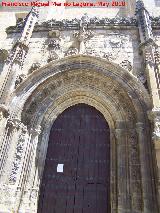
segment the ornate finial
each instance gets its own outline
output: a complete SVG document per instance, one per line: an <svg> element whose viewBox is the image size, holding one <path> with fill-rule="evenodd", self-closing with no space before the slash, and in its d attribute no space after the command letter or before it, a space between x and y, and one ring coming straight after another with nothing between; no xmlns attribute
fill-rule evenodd
<svg viewBox="0 0 160 213"><path fill-rule="evenodd" d="M84 29L89 22L90 19L89 18L86 12L81 18L80 23L80 28L83 29Z"/></svg>
<svg viewBox="0 0 160 213"><path fill-rule="evenodd" d="M144 4L145 3L141 0L137 0L136 3L136 13L141 10L144 9L145 9Z"/></svg>
<svg viewBox="0 0 160 213"><path fill-rule="evenodd" d="M30 12L31 13L35 15L35 17L36 15L38 19L39 15L39 8L34 6L34 8L33 6Z"/></svg>

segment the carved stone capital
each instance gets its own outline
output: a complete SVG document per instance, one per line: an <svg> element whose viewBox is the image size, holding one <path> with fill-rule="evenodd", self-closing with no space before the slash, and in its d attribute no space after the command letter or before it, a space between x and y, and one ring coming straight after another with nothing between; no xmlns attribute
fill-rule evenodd
<svg viewBox="0 0 160 213"><path fill-rule="evenodd" d="M26 133L27 131L27 126L25 126L22 122L21 124L21 128L23 133Z"/></svg>
<svg viewBox="0 0 160 213"><path fill-rule="evenodd" d="M126 135L127 131L126 129L115 129L115 133L114 131L115 135L115 136L117 140L120 139L125 135Z"/></svg>
<svg viewBox="0 0 160 213"><path fill-rule="evenodd" d="M11 127L9 128L17 129L17 130L21 128L22 123L21 122L18 118L14 118L16 119L9 119L7 123L7 126Z"/></svg>
<svg viewBox="0 0 160 213"><path fill-rule="evenodd" d="M156 119L157 120L158 119L159 121L160 117L160 108L156 108L152 109L152 110L147 112L148 118L152 123L154 123Z"/></svg>
<svg viewBox="0 0 160 213"><path fill-rule="evenodd" d="M35 137L38 136L41 132L41 126L39 126L35 129L31 128L30 131L30 133L33 134L31 135Z"/></svg>
<svg viewBox="0 0 160 213"><path fill-rule="evenodd" d="M143 133L143 132L145 129L145 124L141 122L137 122L139 123L136 123L136 132L139 134Z"/></svg>

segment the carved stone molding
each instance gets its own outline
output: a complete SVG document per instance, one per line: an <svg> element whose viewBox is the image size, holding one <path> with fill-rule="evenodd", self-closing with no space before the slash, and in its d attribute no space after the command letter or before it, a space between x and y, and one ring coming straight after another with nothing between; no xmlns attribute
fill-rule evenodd
<svg viewBox="0 0 160 213"><path fill-rule="evenodd" d="M83 15L81 19L74 18L76 19L69 20L67 19L57 21L56 19L52 19L47 21L40 24L36 24L35 28L33 29L36 31L38 31L42 29L45 30L49 30L51 35L53 30L54 31L56 30L58 31L64 29L76 29L78 30L82 22L82 18L85 25L86 24L91 27L96 28L100 27L101 26L111 26L109 27L118 26L122 27L131 26L137 26L137 20L134 18L125 17L107 18L88 17L86 21ZM12 26L8 28L7 28L6 32L9 33L18 32L23 29L22 28L23 24L20 25ZM54 36L55 38L55 35Z"/></svg>
<svg viewBox="0 0 160 213"><path fill-rule="evenodd" d="M102 18L92 17L94 18L87 17L88 20L83 20L83 22L84 24L86 21L86 24L91 25L93 24L98 26L103 25L103 26L110 25L128 25L135 25L137 24L136 19L132 18L121 17L113 18ZM85 19L83 15L81 20L76 18L71 20L64 19L66 20L58 21L53 19L46 22L42 23L42 26L47 27L55 27L53 26L57 25L61 26L60 25L64 27L64 26L69 28L71 26L80 25L82 23L82 19Z"/></svg>

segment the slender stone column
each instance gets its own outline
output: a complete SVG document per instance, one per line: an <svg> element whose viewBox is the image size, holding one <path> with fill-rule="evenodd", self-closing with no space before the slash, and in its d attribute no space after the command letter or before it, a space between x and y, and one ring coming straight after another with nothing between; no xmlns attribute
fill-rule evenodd
<svg viewBox="0 0 160 213"><path fill-rule="evenodd" d="M117 213L117 159L116 152L117 154L116 149L116 142L115 131L114 129L110 129L110 138L111 144L110 142L111 158L111 169L110 178L111 176L110 183L110 193L111 199L112 213Z"/></svg>
<svg viewBox="0 0 160 213"><path fill-rule="evenodd" d="M36 201L37 201L35 196L33 196L34 192L36 191L34 187L35 186L34 182L36 175L37 168L36 165L37 146L38 142L38 137L40 133L40 127L36 128L38 129L31 129L30 134L30 140L28 146L27 153L26 153L28 157L27 157L25 165L25 170L24 168L25 173L25 177L22 184L23 184L22 199L22 203L20 203L20 210L21 208L23 209L25 208L26 213L32 209L30 208L35 209ZM31 203L31 207L30 205Z"/></svg>
<svg viewBox="0 0 160 213"><path fill-rule="evenodd" d="M17 140L16 148L13 161L12 160L11 172L9 178L9 183L12 184L16 185L18 188L18 183L20 176L21 171L20 170L21 170L24 154L26 138L25 139L26 135L27 129L23 124L21 124L19 134L19 136ZM19 171L19 174L18 172Z"/></svg>
<svg viewBox="0 0 160 213"><path fill-rule="evenodd" d="M0 200L4 199L3 200L3 204L5 204L7 209L10 213L14 204L15 198L15 188L11 183L10 185L9 178L10 174L12 165L13 163L14 155L16 151L16 145L18 140L20 127L21 123L19 119L15 119L11 120L9 119L7 122L4 138L3 136L3 142L1 152L1 185L2 191L0 194Z"/></svg>
<svg viewBox="0 0 160 213"><path fill-rule="evenodd" d="M156 183L158 185L157 189L159 193L158 193L160 197L160 108L156 108L158 109L153 109L153 110L148 112L148 117L150 121L151 122L153 127L152 140L154 148L155 154L154 162L155 164L155 174L157 174L157 178ZM160 207L160 198L159 200L159 209Z"/></svg>
<svg viewBox="0 0 160 213"><path fill-rule="evenodd" d="M137 130L139 145L140 152L141 170L142 183L143 197L144 207L143 212L146 213L152 213L150 212L158 213L156 196L155 193L155 187L153 178L153 174L152 162L153 164L151 153L151 147L149 144L149 142L150 138L148 138L148 134L143 123L137 123L136 126L137 126Z"/></svg>
<svg viewBox="0 0 160 213"><path fill-rule="evenodd" d="M131 211L131 200L130 195L129 178L128 176L129 170L127 165L128 163L127 155L128 156L127 152L127 148L126 144L127 140L126 129L116 129L117 148L117 166L118 192L118 213L125 213Z"/></svg>
<svg viewBox="0 0 160 213"><path fill-rule="evenodd" d="M20 120L16 119L11 120L10 118L7 122L3 139L3 142L1 148L1 152L0 169L1 175L3 172L5 166L6 170L5 168L5 174L8 171L6 166L6 160L9 164L11 157L12 159L12 155L15 143L17 139L17 136L20 125ZM3 173L3 177L5 178L5 176ZM8 156L8 152L9 154L11 156ZM11 150L10 152L8 151Z"/></svg>
<svg viewBox="0 0 160 213"><path fill-rule="evenodd" d="M129 158L130 176L130 184L131 190L132 208L132 213L138 213L143 212L143 202L142 189L141 172L141 168L139 154L139 148L136 131L135 129L131 129L127 132L129 133L128 136L129 154Z"/></svg>

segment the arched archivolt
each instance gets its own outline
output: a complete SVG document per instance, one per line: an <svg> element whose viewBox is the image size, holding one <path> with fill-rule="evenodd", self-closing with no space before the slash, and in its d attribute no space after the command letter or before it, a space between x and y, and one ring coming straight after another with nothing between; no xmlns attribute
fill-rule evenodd
<svg viewBox="0 0 160 213"><path fill-rule="evenodd" d="M13 95L12 108L12 116L17 115L21 116L23 122L27 125L32 125L29 121L34 119L38 123L37 117L42 121L41 115L45 115L52 105L53 109L57 102L66 97L71 98L69 95L77 92L77 97L80 93L85 91L86 95L94 97L93 99L99 98L103 103L106 102L110 108L108 112L116 119L113 120L143 120L147 111L151 108L150 98L147 92L141 83L139 83L135 77L120 67L105 60L89 56L78 56L73 56L58 61L54 63L50 63L46 66L32 73L17 89Z"/></svg>
<svg viewBox="0 0 160 213"><path fill-rule="evenodd" d="M12 118L18 116L25 125L30 129L35 129L40 126L41 128L41 134L39 135L38 144L38 181L41 179L43 171L47 149L50 130L53 123L59 114L69 107L80 103L84 103L94 107L102 113L110 127L111 135L111 172L112 190L111 194L112 206L117 206L114 208L118 208L116 203L117 197L117 178L116 174L122 171L116 171L117 167L116 163L121 161L121 155L116 155L116 143L122 141L122 146L131 143L132 147L130 151L126 151L125 159L123 158L126 167L125 169L127 178L125 180L129 181L132 171L129 171L126 162L129 161L128 157L134 147L138 150L138 140L135 135L136 123L141 122L148 126L147 111L151 109L152 105L148 93L142 84L138 82L136 78L125 70L120 67L105 60L89 56L72 56L47 65L31 74L16 90L13 95L12 104ZM141 188L141 181L140 176L132 182L137 183L137 189ZM140 174L140 166L135 168L132 164L134 174ZM127 134L122 132L120 136L116 136L116 129L120 130L127 131ZM137 151L135 159L138 161L135 164L140 163L138 151ZM131 191L134 190L133 194L138 193L142 195L141 191L137 192L135 187L132 187ZM118 187L120 187L122 183L118 182ZM128 182L125 183L127 186Z"/></svg>

